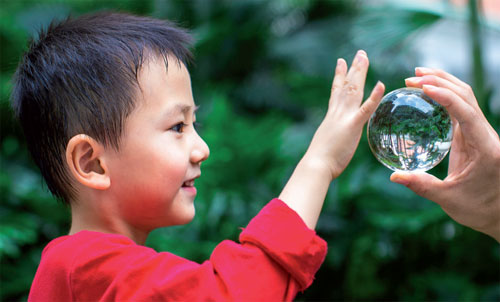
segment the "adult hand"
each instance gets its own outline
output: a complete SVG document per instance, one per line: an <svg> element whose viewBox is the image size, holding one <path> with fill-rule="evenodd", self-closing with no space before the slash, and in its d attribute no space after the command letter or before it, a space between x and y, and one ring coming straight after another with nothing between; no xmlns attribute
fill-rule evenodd
<svg viewBox="0 0 500 302"><path fill-rule="evenodd" d="M500 141L499 136L487 120L479 107L471 87L457 78L441 70L426 68L416 68L416 77L406 79L406 86L423 88L424 92L437 102L444 106L452 116L454 131L454 135L450 152L448 174L444 181L426 173L418 173L396 172L391 175L391 181L405 185L419 195L437 203L453 219L459 223L491 236L500 242Z"/></svg>

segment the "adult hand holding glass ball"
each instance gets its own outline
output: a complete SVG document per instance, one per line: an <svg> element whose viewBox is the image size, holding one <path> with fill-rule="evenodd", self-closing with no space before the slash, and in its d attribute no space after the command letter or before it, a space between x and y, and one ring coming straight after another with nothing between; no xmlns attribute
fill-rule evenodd
<svg viewBox="0 0 500 302"><path fill-rule="evenodd" d="M423 172L412 173L401 171L406 169L399 169L391 175L391 181L404 185L423 197L438 203L449 216L458 222L490 236L500 242L500 142L499 135L488 122L481 110L470 86L450 74L440 70L427 68L416 68L415 72L416 76L405 80L408 87L421 88L425 94L447 109L453 120L453 137L450 150L448 174L446 178L442 180Z"/></svg>

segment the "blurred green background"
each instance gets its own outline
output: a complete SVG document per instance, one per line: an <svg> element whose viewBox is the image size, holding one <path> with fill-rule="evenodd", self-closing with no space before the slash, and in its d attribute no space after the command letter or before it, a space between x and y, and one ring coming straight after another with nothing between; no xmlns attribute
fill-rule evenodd
<svg viewBox="0 0 500 302"><path fill-rule="evenodd" d="M357 48L367 49L371 62L366 89L367 95L378 79L385 83L388 91L404 86L404 78L412 76L414 67L425 64L447 69L471 84L488 119L498 132L500 125L499 111L500 27L494 19L484 20L478 1L316 1L312 0L170 1L153 0L137 1L62 0L14 1L0 0L0 140L0 301L25 300L43 248L52 238L67 234L70 222L67 208L52 198L27 153L23 136L10 108L11 77L30 37L52 20L104 9L111 9L173 20L190 29L196 40L195 49L196 63L190 66L195 100L201 106L198 116L201 126L200 133L211 148L211 156L203 165L203 177L198 180L197 215L189 225L156 230L149 237L147 245L159 251L169 251L199 262L206 260L217 243L224 239L236 240L240 231L266 202L278 195L307 146L326 109L336 58L343 57L350 62ZM500 246L492 238L459 225L446 216L440 207L389 181L390 171L377 162L370 151L364 134L354 158L344 173L332 184L316 231L329 243L328 255L313 284L307 291L298 295L297 300L379 300L500 301ZM446 161L429 172L442 178L446 175Z"/></svg>

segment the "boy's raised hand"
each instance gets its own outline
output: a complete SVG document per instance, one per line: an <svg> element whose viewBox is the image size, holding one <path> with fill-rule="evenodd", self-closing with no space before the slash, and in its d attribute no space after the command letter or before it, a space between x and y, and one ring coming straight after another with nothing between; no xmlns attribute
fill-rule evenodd
<svg viewBox="0 0 500 302"><path fill-rule="evenodd" d="M367 55L362 49L356 55L351 67L348 72L346 62L342 59L338 60L332 87L328 110L325 118L316 132L308 150L309 154L322 162L328 167L332 174L331 178L335 179L342 173L352 158L359 142L364 125L375 110L381 99L384 93L384 85L380 82L377 83L368 99L362 104L365 81L369 63Z"/></svg>
<svg viewBox="0 0 500 302"><path fill-rule="evenodd" d="M309 228L314 229L316 224L329 186L332 180L339 176L349 163L357 147L365 124L378 105L383 95L385 87L381 82L377 83L368 99L362 105L364 86L369 64L368 58L365 52L361 50L357 53L349 70L344 59L338 59L332 86L327 114L317 130L306 153L300 161L287 184L280 195L280 199L299 214Z"/></svg>
<svg viewBox="0 0 500 302"><path fill-rule="evenodd" d="M454 135L450 153L448 175L443 181L427 173L409 173L395 172L391 177L392 181L405 185L419 195L439 204L448 215L459 223L485 233L491 236L500 242L500 141L499 136L483 115L470 86L453 76L443 71L429 68L416 68L416 77L406 79L407 86L423 88L424 92L447 109L452 117L454 126Z"/></svg>

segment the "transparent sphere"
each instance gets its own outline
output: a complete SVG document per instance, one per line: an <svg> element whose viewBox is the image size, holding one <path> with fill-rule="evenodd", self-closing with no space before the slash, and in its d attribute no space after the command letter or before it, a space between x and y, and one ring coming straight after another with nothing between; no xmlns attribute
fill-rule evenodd
<svg viewBox="0 0 500 302"><path fill-rule="evenodd" d="M402 88L393 91L384 96L380 104L370 118L368 124L368 139L371 150L377 159L388 168L395 171L426 171L437 165L446 155L450 149L453 133L451 119L445 108L433 100L420 89L416 88Z"/></svg>

